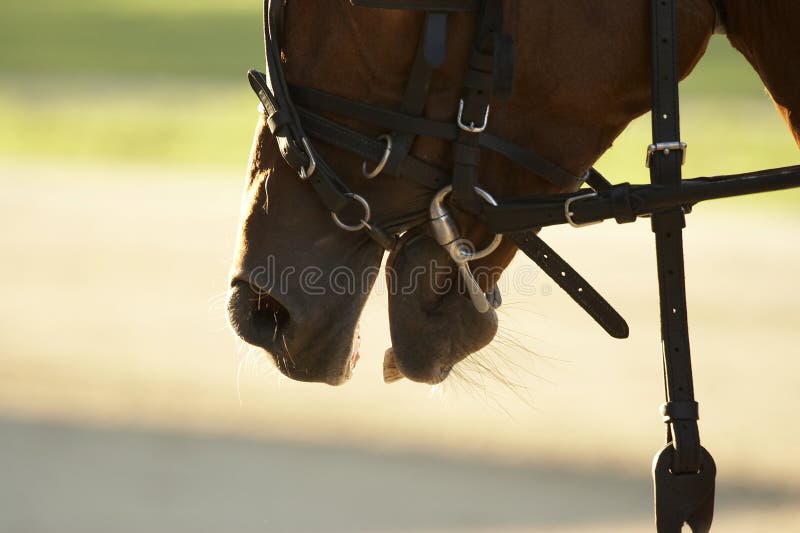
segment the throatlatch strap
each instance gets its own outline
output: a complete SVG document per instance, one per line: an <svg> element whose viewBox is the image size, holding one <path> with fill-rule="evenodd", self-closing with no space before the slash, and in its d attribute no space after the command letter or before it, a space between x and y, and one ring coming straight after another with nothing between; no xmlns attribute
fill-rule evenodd
<svg viewBox="0 0 800 533"><path fill-rule="evenodd" d="M658 454L654 463L654 478L657 526L659 533L679 533L687 521L695 533L703 533L710 529L713 513L715 467L710 454L701 447L696 416L683 416L679 419L667 418L669 429L667 447ZM680 406L695 405L689 339L682 233L685 226L685 213L680 207L653 214L652 227L656 240L665 385L668 410L670 405ZM653 118L653 146L651 162L651 183L680 189L684 155L681 143L679 114L677 9L675 0L652 0Z"/></svg>

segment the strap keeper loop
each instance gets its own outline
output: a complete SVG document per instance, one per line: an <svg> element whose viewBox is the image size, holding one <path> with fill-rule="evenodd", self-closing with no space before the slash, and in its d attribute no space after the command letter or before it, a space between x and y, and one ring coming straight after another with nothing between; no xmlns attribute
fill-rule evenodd
<svg viewBox="0 0 800 533"><path fill-rule="evenodd" d="M676 421L695 421L699 420L699 406L698 402L692 401L673 401L665 403L660 406L660 413L665 423L672 423Z"/></svg>
<svg viewBox="0 0 800 533"><path fill-rule="evenodd" d="M278 110L267 117L267 124L272 134L277 135L280 130L288 124L292 123L293 119L291 115L287 112L282 110Z"/></svg>
<svg viewBox="0 0 800 533"><path fill-rule="evenodd" d="M612 208L615 219L618 224L632 223L636 221L638 217L635 213L631 201L629 182L612 187L610 190L610 199L612 204Z"/></svg>

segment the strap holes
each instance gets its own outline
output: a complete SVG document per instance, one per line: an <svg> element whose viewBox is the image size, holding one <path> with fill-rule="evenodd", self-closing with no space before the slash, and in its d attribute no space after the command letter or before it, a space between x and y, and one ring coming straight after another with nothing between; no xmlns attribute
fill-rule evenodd
<svg viewBox="0 0 800 533"><path fill-rule="evenodd" d="M681 352L680 348L677 347L673 350L677 353L680 353Z"/></svg>
<svg viewBox="0 0 800 533"><path fill-rule="evenodd" d="M672 311L673 314L676 315L678 311L677 312L677 308L673 308Z"/></svg>
<svg viewBox="0 0 800 533"><path fill-rule="evenodd" d="M578 288L578 292L581 293L583 293L583 288Z"/></svg>
<svg viewBox="0 0 800 533"><path fill-rule="evenodd" d="M668 275L672 276L673 274L674 276L674 271L672 270L668 270Z"/></svg>
<svg viewBox="0 0 800 533"><path fill-rule="evenodd" d="M669 117L669 115L667 114L663 114L662 117L663 120L667 120Z"/></svg>
<svg viewBox="0 0 800 533"><path fill-rule="evenodd" d="M549 259L549 255L547 254L543 254L543 257L545 260Z"/></svg>
<svg viewBox="0 0 800 533"><path fill-rule="evenodd" d="M566 276L566 272L562 271L561 274L561 276L565 278Z"/></svg>

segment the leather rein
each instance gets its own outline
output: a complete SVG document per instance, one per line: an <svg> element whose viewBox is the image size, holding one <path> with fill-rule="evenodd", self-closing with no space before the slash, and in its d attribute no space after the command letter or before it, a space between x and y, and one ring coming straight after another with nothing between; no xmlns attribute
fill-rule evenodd
<svg viewBox="0 0 800 533"><path fill-rule="evenodd" d="M514 43L503 31L503 0L350 0L354 7L424 11L424 25L400 109L390 110L350 100L323 91L288 84L282 68L281 54L286 0L264 0L266 74L252 70L247 74L284 159L303 181L307 181L341 230L365 233L388 251L394 248L400 233L428 223L434 236L457 265L474 306L483 313L501 304L497 288L485 294L472 276L469 263L493 253L503 237L511 240L612 336L625 339L630 331L624 319L591 285L537 235L541 227L564 224L580 227L611 219L627 224L649 216L656 239L666 400L660 411L668 428L667 445L655 456L654 473L658 533L678 533L686 522L697 532L709 531L713 515L715 466L712 456L700 445L698 405L694 398L689 341L682 236L686 216L696 204L709 200L800 187L800 166L710 178L681 179L688 145L681 141L679 111L676 0L652 0L652 31L653 141L646 153L652 183L648 185L612 184L594 169L578 177L536 153L488 133L492 102L510 97L514 70ZM352 152L364 159L363 175L370 180L386 174L414 181L431 191L431 209L390 220L374 219L368 200L353 192L314 148L318 141ZM433 121L423 116L433 75L445 62L449 13L475 12L476 27L460 100L454 103L452 122ZM543 178L568 193L497 200L480 187L478 169L482 150L496 153ZM462 237L445 201L449 196L458 207L481 219L497 237L485 250L473 251ZM453 166L446 170L410 154L412 143L419 135L452 142ZM345 117L383 129L387 133L375 139L326 118L322 113ZM724 3L711 0L717 14L716 31L725 26Z"/></svg>

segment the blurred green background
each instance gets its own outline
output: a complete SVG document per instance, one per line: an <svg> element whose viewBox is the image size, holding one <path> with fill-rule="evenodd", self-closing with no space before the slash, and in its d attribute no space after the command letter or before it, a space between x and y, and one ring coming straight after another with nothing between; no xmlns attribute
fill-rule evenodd
<svg viewBox="0 0 800 533"><path fill-rule="evenodd" d="M241 532L634 532L650 530L649 463L664 434L655 408L662 400L652 237L647 224L547 230L545 237L607 294L633 327L626 343L611 341L562 294L523 262L514 262L505 280L530 279L537 294L505 289L499 340L464 366L462 375L433 390L406 382L387 387L381 381L382 354L389 342L384 289L377 288L362 317L362 360L351 383L337 390L282 380L262 353L238 343L227 329L224 307L227 268L236 232L240 189L257 116L256 101L245 79L246 69L263 65L260 1L198 0L4 0L0 30L0 295L0 531ZM800 429L793 421L800 373L797 351L797 191L721 202L696 209L686 240L697 386L703 403L703 440L715 453L720 468L719 531L796 531L800 526ZM716 37L697 71L683 84L684 139L690 143L686 177L738 172L798 163L798 150L755 73L723 37ZM634 122L597 166L614 181L645 179L644 152L650 136L647 116ZM622 404L626 419L612 420L596 413L617 412Z"/></svg>

